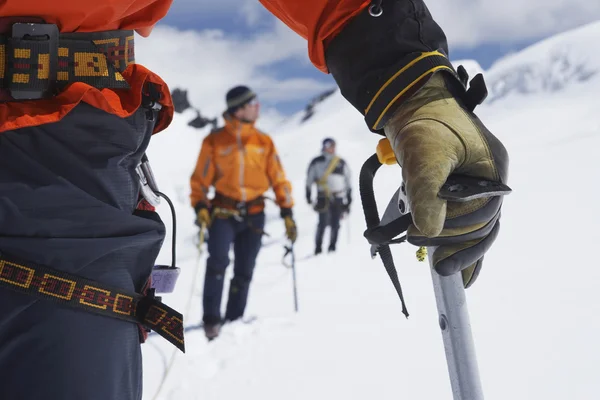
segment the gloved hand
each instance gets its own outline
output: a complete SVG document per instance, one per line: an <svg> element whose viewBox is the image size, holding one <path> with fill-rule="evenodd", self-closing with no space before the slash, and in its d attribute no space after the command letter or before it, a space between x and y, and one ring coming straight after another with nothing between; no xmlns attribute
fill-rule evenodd
<svg viewBox="0 0 600 400"><path fill-rule="evenodd" d="M348 203L344 203L346 204L342 204L341 209L343 214L349 214L350 210L350 204Z"/></svg>
<svg viewBox="0 0 600 400"><path fill-rule="evenodd" d="M465 287L469 287L476 279L480 271L484 255L498 235L502 197L479 199L464 203L447 202L438 197L438 191L451 173L463 174L506 183L508 168L508 155L503 145L482 123L476 116L462 107L447 89L443 77L438 73L396 112L384 129L401 167L414 224L408 228L407 238L410 243L421 246L438 246L431 256L435 270L444 277L461 270Z"/></svg>
<svg viewBox="0 0 600 400"><path fill-rule="evenodd" d="M349 213L350 206L352 202L352 191L351 189L347 189L346 194L346 204L347 210Z"/></svg>
<svg viewBox="0 0 600 400"><path fill-rule="evenodd" d="M343 206L342 211L347 214L349 214L352 201L352 196L351 189L347 189L346 194L346 201L344 205Z"/></svg>
<svg viewBox="0 0 600 400"><path fill-rule="evenodd" d="M297 228L294 220L291 216L288 216L284 217L284 222L286 231L286 235L289 240L293 243L296 241L297 237Z"/></svg>
<svg viewBox="0 0 600 400"><path fill-rule="evenodd" d="M199 226L203 226L209 227L211 224L211 216L207 206L205 204L199 203L195 208L197 215L196 224Z"/></svg>
<svg viewBox="0 0 600 400"><path fill-rule="evenodd" d="M280 215L284 220L287 238L293 243L297 240L297 230L295 222L292 215L293 215L291 208L281 208Z"/></svg>
<svg viewBox="0 0 600 400"><path fill-rule="evenodd" d="M306 198L307 204L311 205L312 203L312 194L310 190L310 189L307 188L306 193Z"/></svg>

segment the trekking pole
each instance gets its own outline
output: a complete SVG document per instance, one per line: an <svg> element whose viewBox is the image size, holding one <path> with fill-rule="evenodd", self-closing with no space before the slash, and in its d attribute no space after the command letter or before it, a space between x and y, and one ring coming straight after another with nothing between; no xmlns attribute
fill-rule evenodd
<svg viewBox="0 0 600 400"><path fill-rule="evenodd" d="M463 283L462 276L458 273L445 277L438 274L433 267L433 257L429 257L434 290L438 312L439 324L442 334L447 364L454 400L484 400L478 366ZM428 247L428 253L432 254L436 247Z"/></svg>
<svg viewBox="0 0 600 400"><path fill-rule="evenodd" d="M284 258L289 254L291 254L291 264L290 266L292 270L293 288L293 289L295 312L298 312L299 307L298 307L297 284L296 278L295 259L295 255L293 246L294 246L292 242L289 246L284 246L286 252L284 256Z"/></svg>
<svg viewBox="0 0 600 400"><path fill-rule="evenodd" d="M203 252L202 246L204 242L205 235L206 223L203 222L200 227L198 249L200 256Z"/></svg>
<svg viewBox="0 0 600 400"><path fill-rule="evenodd" d="M347 233L347 240L348 244L351 244L351 230L349 213L346 213L346 217Z"/></svg>
<svg viewBox="0 0 600 400"><path fill-rule="evenodd" d="M480 400L484 399L467 305L463 281L461 273L456 273L450 276L442 276L435 271L433 257L429 257L430 268L438 313L438 321L442 334L449 376L454 400ZM439 196L449 201L448 195L457 199L464 196L471 190L472 196L479 189L472 179L468 179L451 176L441 190ZM404 214L410 212L404 183L398 191L398 207L403 209ZM428 254L434 254L436 247L427 247Z"/></svg>
<svg viewBox="0 0 600 400"><path fill-rule="evenodd" d="M446 277L440 276L433 267L432 257L430 257L431 272L438 311L439 323L442 333L448 369L454 400L483 400L483 396L461 273ZM382 217L379 217L373 189L373 179L381 164L376 153L362 165L360 180L360 191L367 228L364 235L371 245L371 257L379 254L401 301L404 315L408 317L401 288L389 246L406 241L406 235L397 237L407 231L412 222L404 182L399 188L390 201ZM474 199L508 195L512 190L503 183L459 175L451 175L440 190L438 197L448 201L469 201ZM437 247L428 247L429 252L433 253Z"/></svg>

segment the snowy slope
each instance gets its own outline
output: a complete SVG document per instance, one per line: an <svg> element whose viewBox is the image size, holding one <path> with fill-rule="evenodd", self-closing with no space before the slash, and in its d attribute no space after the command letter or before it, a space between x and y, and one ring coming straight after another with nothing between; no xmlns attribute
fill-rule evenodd
<svg viewBox="0 0 600 400"><path fill-rule="evenodd" d="M600 33L600 22L596 22L542 41L519 53L504 58L493 65L485 78L490 85L490 96L488 101L492 102L514 95L519 95L539 93L557 93L575 83L585 83L597 77L600 72L600 54L594 50Z"/></svg>
<svg viewBox="0 0 600 400"><path fill-rule="evenodd" d="M514 191L505 201L501 234L487 257L478 282L467 293L486 399L597 400L600 386L597 376L600 352L597 342L600 332L598 291L600 275L593 253L600 228L597 204L600 169L595 161L600 143L600 117L596 95L600 89L600 75L593 74L584 79L564 79L561 87L516 86L477 111L492 131L504 141L511 155L511 174L509 182ZM259 317L251 324L236 323L225 327L221 338L208 344L199 330L187 332L187 354L177 354L163 339L153 336L143 347L145 370L145 400L308 399L452 399L427 263L417 263L412 246L399 246L394 251L411 317L406 321L400 311L400 304L379 260L371 260L362 233L365 224L357 201L349 220L343 223L338 253L297 262L300 313L293 312L291 271L281 265L283 239L261 250L246 315ZM318 112L303 124L293 117L273 135L299 204L295 208L300 237L295 248L299 259L311 252L316 217L303 200L303 179L307 163L317 153L321 139L327 135L338 139L339 152L353 168L356 188L358 172L363 161L373 152L378 139L367 131L360 115L336 93L318 106ZM196 325L201 317L201 296L205 258L196 256L194 214L188 203L188 182L204 132L189 128L185 123L194 116L183 113L167 131L153 138L149 153L160 187L174 199L178 210L178 262L183 271L175 294L163 296L165 302L185 313L186 325ZM544 60L552 59L552 49L563 48L570 66L582 62L584 70L598 70L597 54L581 59L593 49L600 34L600 23L551 39L497 63L485 78L492 85L529 68L531 82L546 82ZM401 180L399 167L383 167L375 183L381 206L385 204ZM271 235L265 242L283 238L283 227L276 208L269 204L267 230ZM159 208L164 221L170 225L170 215L166 206ZM158 261L168 262L170 255L166 246ZM147 54L145 64L152 68L152 56Z"/></svg>

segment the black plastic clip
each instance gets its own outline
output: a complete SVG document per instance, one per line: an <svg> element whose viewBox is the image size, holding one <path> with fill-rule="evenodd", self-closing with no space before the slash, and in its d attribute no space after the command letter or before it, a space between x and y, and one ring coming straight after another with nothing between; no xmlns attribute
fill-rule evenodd
<svg viewBox="0 0 600 400"><path fill-rule="evenodd" d="M53 24L33 23L15 23L12 27L12 36L10 40L10 49L7 53L9 61L8 88L12 97L16 100L33 100L53 97L57 91L58 50L59 46L59 31L57 25ZM48 54L48 71L44 71L43 77L39 79L38 60L14 51L19 49L40 54ZM21 66L28 66L22 69ZM21 75L20 79L16 74Z"/></svg>

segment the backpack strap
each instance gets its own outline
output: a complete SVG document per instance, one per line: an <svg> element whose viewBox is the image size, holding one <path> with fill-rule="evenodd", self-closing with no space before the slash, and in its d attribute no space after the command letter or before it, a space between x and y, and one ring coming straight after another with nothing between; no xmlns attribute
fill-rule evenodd
<svg viewBox="0 0 600 400"><path fill-rule="evenodd" d="M333 172L339 163L341 159L337 156L334 156L330 162L329 163L327 168L325 172L317 182L317 185L324 190L327 195L328 197L329 195L329 189L327 185L327 182L328 178Z"/></svg>

